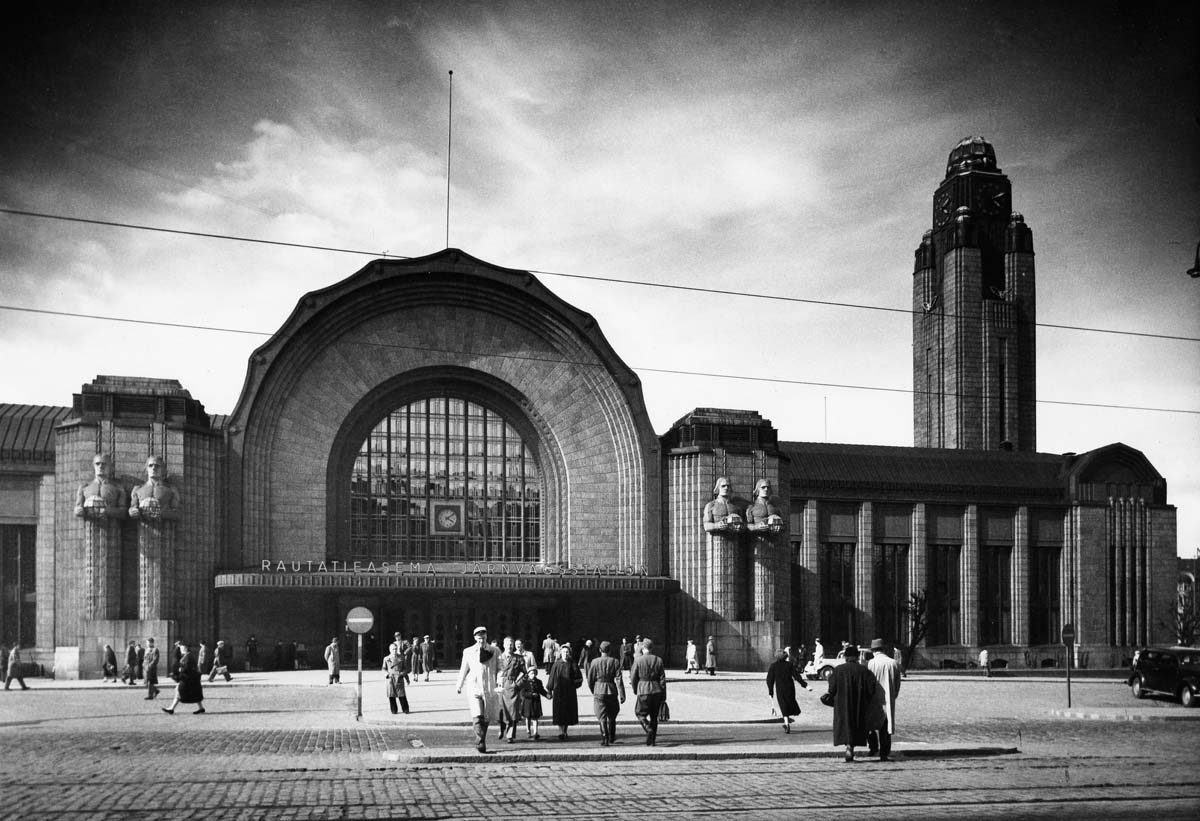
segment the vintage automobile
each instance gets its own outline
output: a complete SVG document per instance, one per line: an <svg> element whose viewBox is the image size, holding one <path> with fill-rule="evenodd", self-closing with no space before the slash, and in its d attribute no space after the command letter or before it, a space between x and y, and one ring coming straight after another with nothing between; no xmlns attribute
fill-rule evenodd
<svg viewBox="0 0 1200 821"><path fill-rule="evenodd" d="M1200 648L1175 646L1171 647L1146 647L1135 652L1127 681L1135 698L1143 698L1152 693L1178 698L1184 707L1193 707L1200 704Z"/></svg>
<svg viewBox="0 0 1200 821"><path fill-rule="evenodd" d="M834 668L844 663L844 659L840 658L832 657L823 659L820 663L815 665L811 660L807 663L803 671L804 678L811 680L828 680L831 676Z"/></svg>

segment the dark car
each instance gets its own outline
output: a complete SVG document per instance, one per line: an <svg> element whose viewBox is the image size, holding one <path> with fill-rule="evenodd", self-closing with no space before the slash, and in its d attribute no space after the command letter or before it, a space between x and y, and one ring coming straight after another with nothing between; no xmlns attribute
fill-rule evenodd
<svg viewBox="0 0 1200 821"><path fill-rule="evenodd" d="M1142 698L1151 693L1163 694L1179 699L1184 707L1193 707L1200 703L1200 648L1186 647L1146 647L1135 652L1128 681L1135 698Z"/></svg>

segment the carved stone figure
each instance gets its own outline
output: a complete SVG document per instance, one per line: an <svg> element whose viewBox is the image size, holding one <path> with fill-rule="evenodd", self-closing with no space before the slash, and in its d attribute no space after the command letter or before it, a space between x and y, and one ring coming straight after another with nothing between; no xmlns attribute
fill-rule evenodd
<svg viewBox="0 0 1200 821"><path fill-rule="evenodd" d="M782 531L784 522L779 509L775 504L771 496L771 485L768 479L760 479L755 486L753 503L747 508L745 518L749 531L757 533L777 534Z"/></svg>
<svg viewBox="0 0 1200 821"><path fill-rule="evenodd" d="M711 534L718 533L724 535L735 535L744 528L744 520L739 509L734 502L732 484L727 477L722 476L717 479L713 491L715 498L705 506L702 520L705 531Z"/></svg>
<svg viewBox="0 0 1200 821"><path fill-rule="evenodd" d="M151 455L147 460L146 465L148 481L133 490L130 501L129 515L133 518L147 520L173 520L179 517L179 495L165 480L165 464L160 457Z"/></svg>
<svg viewBox="0 0 1200 821"><path fill-rule="evenodd" d="M160 457L152 455L146 461L148 482L134 489L130 499L129 515L140 522L138 537L139 561L139 618L144 620L168 618L166 611L173 600L174 561L177 520L180 514L180 501L178 492L165 481L165 464Z"/></svg>
<svg viewBox="0 0 1200 821"><path fill-rule="evenodd" d="M125 489L112 478L112 459L106 454L96 454L93 458L94 477L91 482L78 486L73 513L82 520L84 556L83 614L90 619L114 619L118 617L120 604L120 584L121 520L127 515Z"/></svg>
<svg viewBox="0 0 1200 821"><path fill-rule="evenodd" d="M707 591L704 603L718 618L733 620L739 618L744 584L739 584L738 574L739 564L738 558L739 536L744 529L744 522L740 508L734 500L732 484L727 477L719 477L714 486L715 498L706 505L703 511L702 522L708 538Z"/></svg>
<svg viewBox="0 0 1200 821"><path fill-rule="evenodd" d="M76 495L74 514L78 517L89 519L122 518L126 515L126 496L124 488L112 479L112 459L106 454L96 454L93 459L94 477L90 483L80 485Z"/></svg>
<svg viewBox="0 0 1200 821"><path fill-rule="evenodd" d="M772 486L768 479L760 479L755 485L754 500L746 511L747 528L753 537L752 554L752 584L754 619L768 621L778 619L776 583L783 570L784 555L776 545L777 536L783 530L784 520L771 495Z"/></svg>

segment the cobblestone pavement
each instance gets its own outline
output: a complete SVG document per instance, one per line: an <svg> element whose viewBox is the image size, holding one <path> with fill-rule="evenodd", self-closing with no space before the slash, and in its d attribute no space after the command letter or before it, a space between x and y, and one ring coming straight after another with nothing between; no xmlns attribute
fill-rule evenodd
<svg viewBox="0 0 1200 821"><path fill-rule="evenodd" d="M341 686L327 687L319 672L304 672L248 675L206 686L206 715L193 715L186 705L169 717L138 688L87 682L30 681L33 691L0 693L0 818L92 819L225 818L471 818L482 812L543 817L620 818L650 813L671 818L699 817L793 819L812 812L824 817L860 816L868 803L883 804L894 818L1200 817L1200 712L1163 700L1135 701L1117 680L1076 680L1069 712L1062 680L911 677L904 682L899 701L898 761L844 764L830 742L830 711L817 701L821 683L799 695L804 712L788 736L773 722L761 675L673 678L668 689L674 720L662 728L657 748L645 748L626 704L616 747L599 748L586 687L579 702L584 723L572 729L570 742L555 742L553 727L539 741L500 745L493 728L486 757L473 752L462 703L447 672L409 688L413 714L394 717L387 711L379 672L365 673L363 716L359 721L352 671Z"/></svg>

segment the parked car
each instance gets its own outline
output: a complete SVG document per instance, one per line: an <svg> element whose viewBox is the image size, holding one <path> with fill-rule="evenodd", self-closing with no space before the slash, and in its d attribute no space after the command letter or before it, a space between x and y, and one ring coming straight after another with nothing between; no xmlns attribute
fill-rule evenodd
<svg viewBox="0 0 1200 821"><path fill-rule="evenodd" d="M813 680L828 680L831 676L834 668L844 663L844 659L840 658L826 658L821 661L819 665L814 665L813 661L809 661L803 670L803 674L806 679Z"/></svg>
<svg viewBox="0 0 1200 821"><path fill-rule="evenodd" d="M1177 647L1146 647L1134 652L1130 675L1127 681L1135 698L1142 698L1151 693L1163 694L1180 700L1184 707L1193 707L1200 704L1200 648Z"/></svg>

